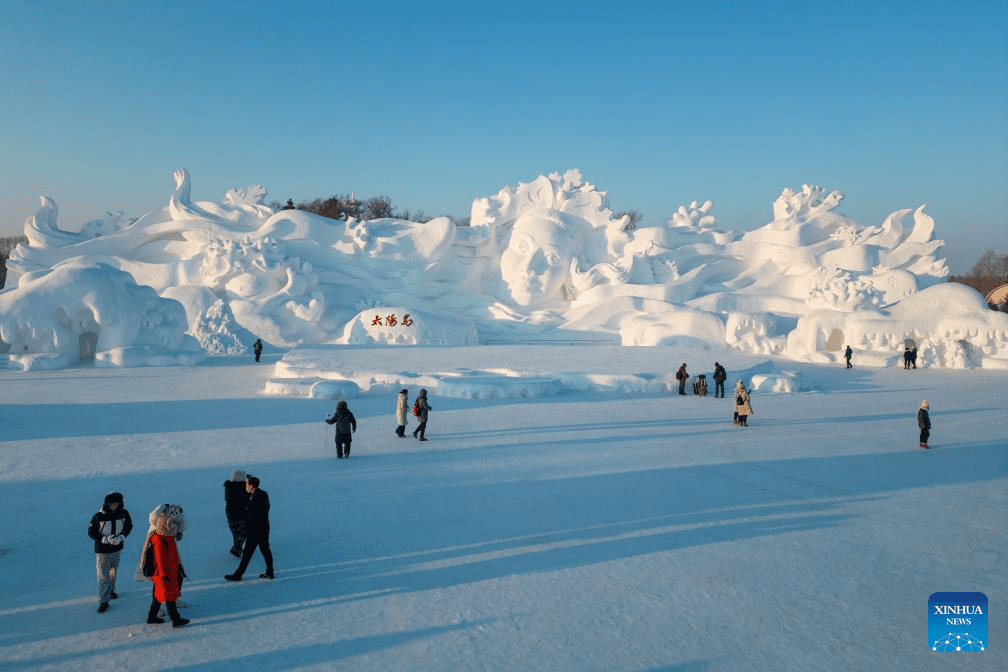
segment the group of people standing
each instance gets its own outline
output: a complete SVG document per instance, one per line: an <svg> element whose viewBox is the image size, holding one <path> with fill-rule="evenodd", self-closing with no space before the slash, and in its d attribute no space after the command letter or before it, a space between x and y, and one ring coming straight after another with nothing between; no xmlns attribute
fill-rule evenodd
<svg viewBox="0 0 1008 672"><path fill-rule="evenodd" d="M748 416L753 414L750 393L746 388L743 380L739 379L736 384L734 405L733 426L748 426ZM725 382L727 378L727 371L719 362L715 362L714 370L712 377L715 383L715 398L725 398ZM678 391L680 395L685 395L685 385L688 378L687 366L684 361L675 374L678 384ZM707 388L705 375L701 374L698 378L698 382L694 386L694 393L700 396L706 396Z"/></svg>
<svg viewBox="0 0 1008 672"><path fill-rule="evenodd" d="M915 369L917 368L916 364L918 355L917 346L909 347L908 345L905 349L903 357L904 361L904 369Z"/></svg>

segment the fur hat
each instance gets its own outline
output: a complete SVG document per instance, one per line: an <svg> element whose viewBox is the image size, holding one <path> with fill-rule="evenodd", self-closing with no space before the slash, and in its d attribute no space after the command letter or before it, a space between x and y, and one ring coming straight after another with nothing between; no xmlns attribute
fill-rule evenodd
<svg viewBox="0 0 1008 672"><path fill-rule="evenodd" d="M427 395L427 390L423 388L419 390L418 397L426 397Z"/></svg>
<svg viewBox="0 0 1008 672"><path fill-rule="evenodd" d="M124 506L124 498L121 492L114 491L110 491L105 495L102 508L108 508L110 504L115 503L120 506Z"/></svg>
<svg viewBox="0 0 1008 672"><path fill-rule="evenodd" d="M245 472L241 469L234 469L230 477L230 481L235 482L244 482L247 476Z"/></svg>
<svg viewBox="0 0 1008 672"><path fill-rule="evenodd" d="M180 505L172 503L158 505L149 515L149 522L154 532L163 536L172 536L177 540L181 540L186 526L186 522L183 510Z"/></svg>
<svg viewBox="0 0 1008 672"><path fill-rule="evenodd" d="M929 409L929 404L927 400L923 400L921 404L920 408L925 410Z"/></svg>

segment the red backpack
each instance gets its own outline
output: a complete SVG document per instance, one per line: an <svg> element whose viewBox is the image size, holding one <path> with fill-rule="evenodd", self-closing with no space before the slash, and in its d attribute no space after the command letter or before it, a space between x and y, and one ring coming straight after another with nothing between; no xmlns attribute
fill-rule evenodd
<svg viewBox="0 0 1008 672"><path fill-rule="evenodd" d="M415 400L412 408L412 414L418 418L420 414L419 401L419 399Z"/></svg>

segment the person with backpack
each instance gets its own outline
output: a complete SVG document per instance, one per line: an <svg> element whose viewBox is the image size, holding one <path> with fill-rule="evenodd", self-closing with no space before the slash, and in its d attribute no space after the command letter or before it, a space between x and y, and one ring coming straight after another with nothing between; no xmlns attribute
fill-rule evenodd
<svg viewBox="0 0 1008 672"><path fill-rule="evenodd" d="M675 375L675 376L678 381L678 391L679 395L685 395L685 387L686 381L689 377L686 368L686 363L683 362Z"/></svg>
<svg viewBox="0 0 1008 672"><path fill-rule="evenodd" d="M191 622L179 614L176 602L181 595L181 585L186 575L178 554L177 543L182 539L186 523L182 507L177 504L161 504L149 514L150 528L141 560L141 566L148 564L144 559L150 559L150 569L141 569L143 575L153 582L153 595L146 622L150 624L161 624L166 621L158 615L162 602L166 607L167 613L176 629Z"/></svg>
<svg viewBox="0 0 1008 672"><path fill-rule="evenodd" d="M736 383L735 394L735 413L736 417L735 424L743 427L747 426L747 419L749 415L753 414L750 398L750 394L746 389L741 379Z"/></svg>
<svg viewBox="0 0 1008 672"><path fill-rule="evenodd" d="M715 398L719 397L724 398L725 390L724 385L726 378L726 370L719 362L715 362L713 377L716 385L715 390Z"/></svg>
<svg viewBox="0 0 1008 672"><path fill-rule="evenodd" d="M336 424L336 433L337 455L338 459L349 458L352 439L352 433L356 431L357 424L354 415L348 408L346 401L340 400L332 417L326 419L325 422L331 425Z"/></svg>
<svg viewBox="0 0 1008 672"><path fill-rule="evenodd" d="M919 447L922 449L928 449L928 443L931 427L931 423L929 415L929 403L925 399L921 404L917 415L917 419L920 432L920 440Z"/></svg>
<svg viewBox="0 0 1008 672"><path fill-rule="evenodd" d="M259 363L261 355L263 349L263 345L261 339L257 338L254 344L253 349L254 349L255 361Z"/></svg>
<svg viewBox="0 0 1008 672"><path fill-rule="evenodd" d="M408 405L408 390L404 388L397 394L396 415L397 426L395 432L398 437L404 438L407 421Z"/></svg>
<svg viewBox="0 0 1008 672"><path fill-rule="evenodd" d="M94 542L99 598L98 612L103 613L108 610L110 600L118 597L115 591L115 586L121 554L127 536L131 533L133 525L129 512L125 507L123 495L118 492L108 492L105 497L102 506L91 518L88 527L88 535Z"/></svg>
<svg viewBox="0 0 1008 672"><path fill-rule="evenodd" d="M427 401L427 389L421 389L418 394L413 406L413 415L418 418L418 426L412 433L414 437L421 441L426 441L425 434L429 413L431 407Z"/></svg>

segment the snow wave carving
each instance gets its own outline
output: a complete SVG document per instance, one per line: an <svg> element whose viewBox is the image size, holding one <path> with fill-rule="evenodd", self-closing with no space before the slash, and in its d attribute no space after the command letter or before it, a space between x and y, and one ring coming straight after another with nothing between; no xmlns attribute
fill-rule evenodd
<svg viewBox="0 0 1008 672"><path fill-rule="evenodd" d="M45 284L57 281L63 269L77 268L82 294L110 292L109 286L80 268L121 272L184 307L186 331L210 354L241 354L257 336L278 349L313 344L435 345L570 340L653 346L686 344L813 361L836 361L839 344L852 346L863 364L896 362L908 337L919 343L925 365L1008 367L1007 316L991 312L969 289L947 289L948 266L937 254L943 243L934 238L935 221L920 207L895 211L878 226L864 226L839 212L844 194L809 185L783 191L773 204L773 221L743 234L719 228L712 201L695 201L677 208L664 223L633 228L609 209L606 195L574 170L541 176L473 201L469 227L457 227L445 217L422 222L393 219L335 221L297 210L274 211L262 202L267 192L259 185L228 191L220 202L193 200L190 174L179 168L166 206L133 220L117 213L84 225L78 234L59 229L56 202L43 196L41 209L24 226L30 244L17 247L9 259L11 289L41 306L36 312L4 315L8 329L28 351L49 352L51 338L22 336L41 311L51 323L65 306L51 303ZM403 317L409 315L417 320L404 331ZM949 311L950 301L968 307ZM14 349L6 338L0 348Z"/></svg>

